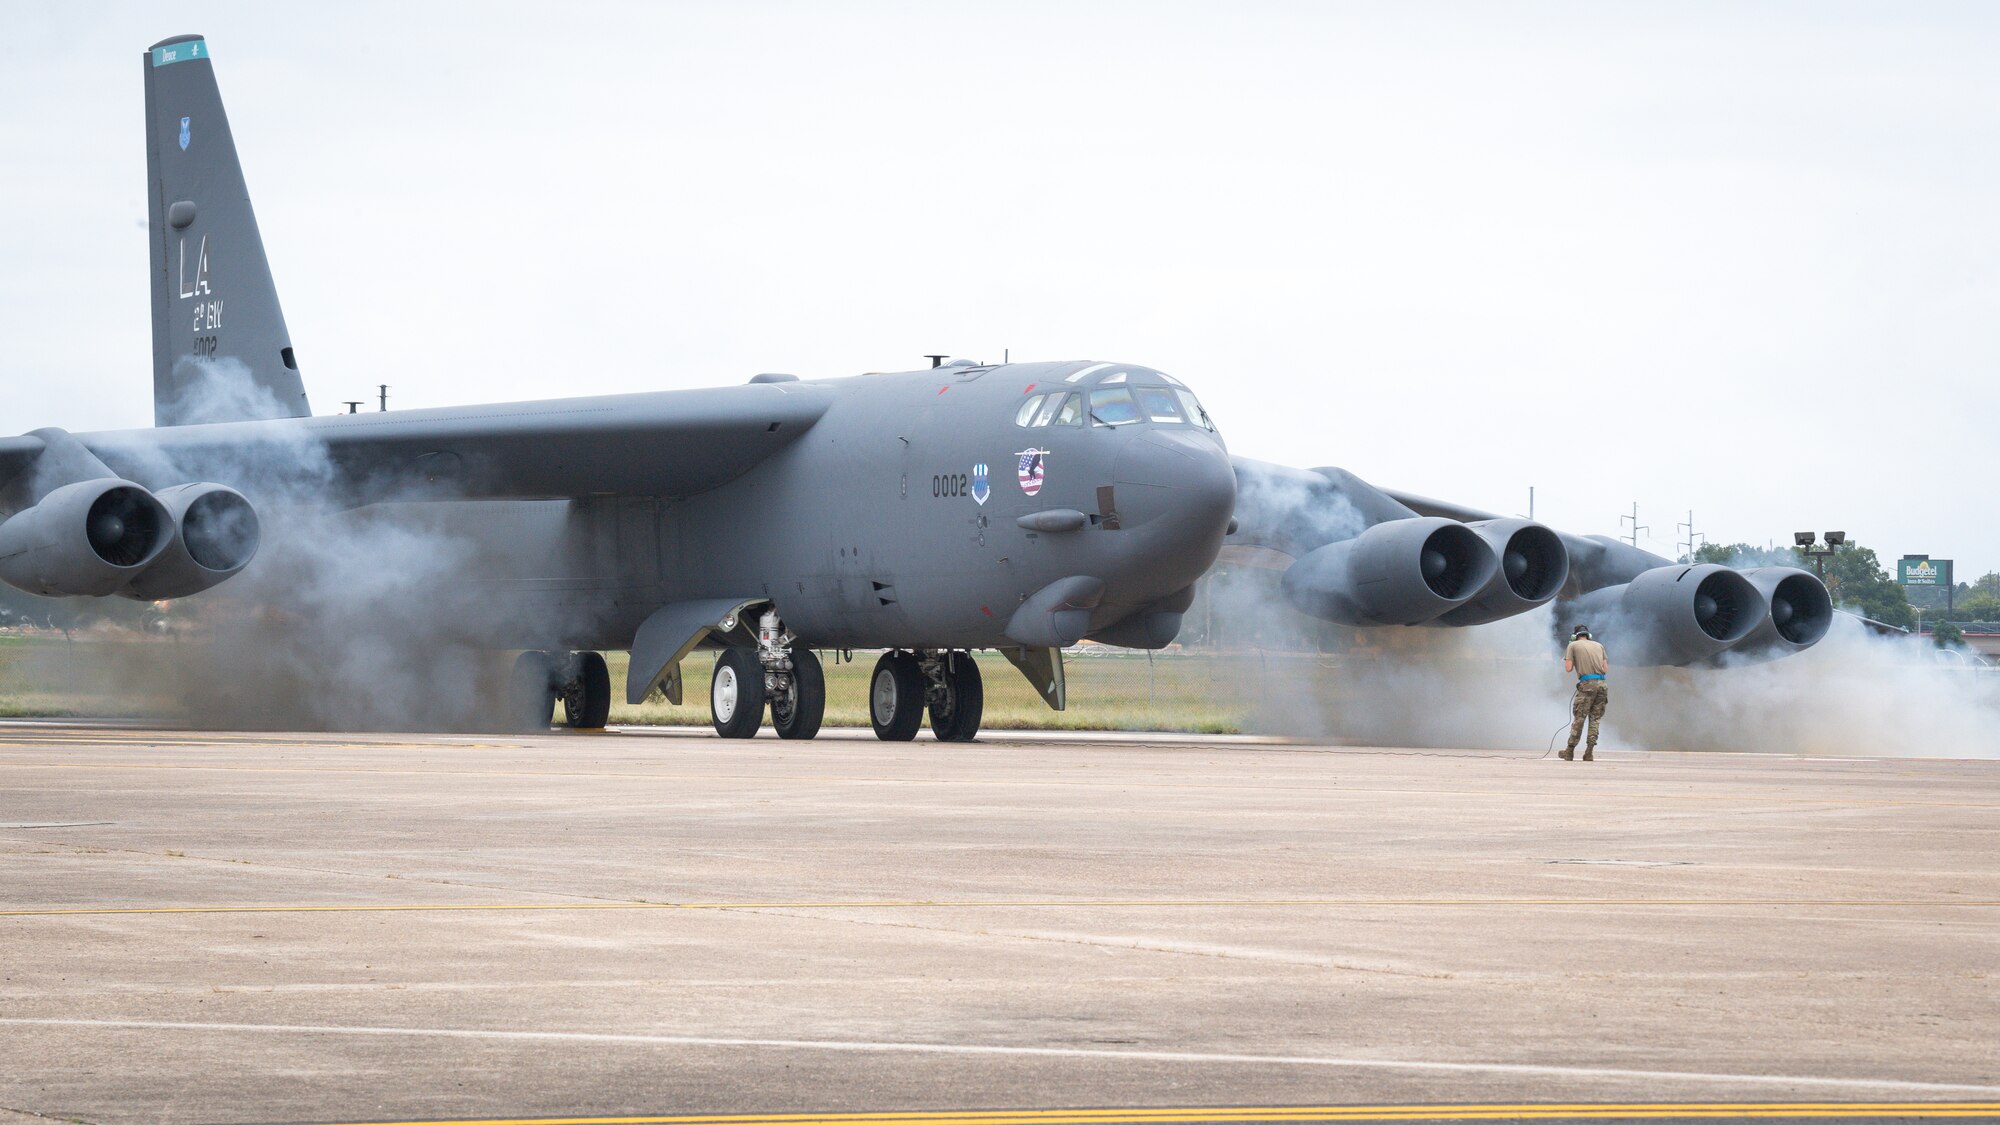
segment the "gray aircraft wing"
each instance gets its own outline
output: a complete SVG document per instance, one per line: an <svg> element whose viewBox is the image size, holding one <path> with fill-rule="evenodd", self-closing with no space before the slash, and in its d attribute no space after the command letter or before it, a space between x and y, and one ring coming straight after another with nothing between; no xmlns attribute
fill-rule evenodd
<svg viewBox="0 0 2000 1125"><path fill-rule="evenodd" d="M1381 489L1384 494L1421 516L1445 518L1467 523L1499 519L1504 517L1467 506L1391 489Z"/></svg>
<svg viewBox="0 0 2000 1125"><path fill-rule="evenodd" d="M1786 566L1737 572L1719 565L1672 561L1607 536L1566 534L1525 519L1504 517L1452 502L1373 486L1336 467L1300 470L1233 457L1238 480L1237 527L1229 541L1276 551L1292 560L1282 568L1281 589L1292 605L1312 617L1353 625L1479 625L1555 602L1558 625L1589 623L1602 635L1617 638L1623 663L1670 665L1773 658L1808 649L1825 635L1833 613L1828 592L1813 574Z"/></svg>
<svg viewBox="0 0 2000 1125"><path fill-rule="evenodd" d="M791 381L691 390L302 418L206 424L74 435L84 448L127 479L154 487L193 480L213 480L233 485L253 497L286 493L352 505L422 493L484 499L562 498L615 494L677 498L698 494L740 476L808 430L829 407L832 392L823 385ZM0 468L34 457L31 435L0 444Z"/></svg>

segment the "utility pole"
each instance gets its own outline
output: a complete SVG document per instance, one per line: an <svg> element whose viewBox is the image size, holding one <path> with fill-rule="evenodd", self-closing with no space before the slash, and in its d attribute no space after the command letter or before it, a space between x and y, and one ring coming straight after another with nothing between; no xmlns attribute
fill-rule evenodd
<svg viewBox="0 0 2000 1125"><path fill-rule="evenodd" d="M1685 546L1685 553L1692 563L1697 539L1701 540L1705 544L1706 536L1695 531L1693 512L1689 510L1687 523L1677 524L1677 529L1684 529L1687 533L1687 540L1680 545Z"/></svg>
<svg viewBox="0 0 2000 1125"><path fill-rule="evenodd" d="M1640 530L1650 530L1649 526L1638 524L1638 505L1635 499L1633 503L1633 509L1630 516L1620 515L1621 524L1629 519L1633 527L1630 534L1630 543L1636 550Z"/></svg>

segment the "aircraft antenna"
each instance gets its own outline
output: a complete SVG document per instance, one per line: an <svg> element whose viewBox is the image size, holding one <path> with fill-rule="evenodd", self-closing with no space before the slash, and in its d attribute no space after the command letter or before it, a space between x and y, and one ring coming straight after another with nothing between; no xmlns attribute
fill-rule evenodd
<svg viewBox="0 0 2000 1125"><path fill-rule="evenodd" d="M379 410L386 413L389 386L386 384L378 385L379 399Z"/></svg>
<svg viewBox="0 0 2000 1125"><path fill-rule="evenodd" d="M1630 536L1630 543L1636 550L1638 546L1639 531L1650 530L1648 525L1639 525L1638 520L1638 505L1635 499L1632 512L1630 516L1620 515L1621 524L1628 520L1633 524Z"/></svg>
<svg viewBox="0 0 2000 1125"><path fill-rule="evenodd" d="M948 357L949 353L943 353L939 354L926 354L925 358L931 360L931 367L935 369L941 366L944 360Z"/></svg>
<svg viewBox="0 0 2000 1125"><path fill-rule="evenodd" d="M348 414L357 414L359 406L363 404L362 400L343 400L345 405L349 407Z"/></svg>

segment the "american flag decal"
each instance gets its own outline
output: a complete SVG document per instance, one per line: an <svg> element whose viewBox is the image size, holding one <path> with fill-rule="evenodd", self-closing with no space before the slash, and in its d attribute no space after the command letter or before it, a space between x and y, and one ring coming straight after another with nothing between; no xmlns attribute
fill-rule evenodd
<svg viewBox="0 0 2000 1125"><path fill-rule="evenodd" d="M1017 478L1024 493L1029 496L1035 496L1041 489L1045 475L1045 458L1048 451L1035 448L1031 448L1017 453Z"/></svg>

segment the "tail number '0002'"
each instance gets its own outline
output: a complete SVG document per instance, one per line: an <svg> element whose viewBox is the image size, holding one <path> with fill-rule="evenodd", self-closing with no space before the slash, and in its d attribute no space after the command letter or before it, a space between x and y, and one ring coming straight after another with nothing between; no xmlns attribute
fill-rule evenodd
<svg viewBox="0 0 2000 1125"><path fill-rule="evenodd" d="M966 474L933 475L933 496L939 498L962 497L969 494L969 480Z"/></svg>

